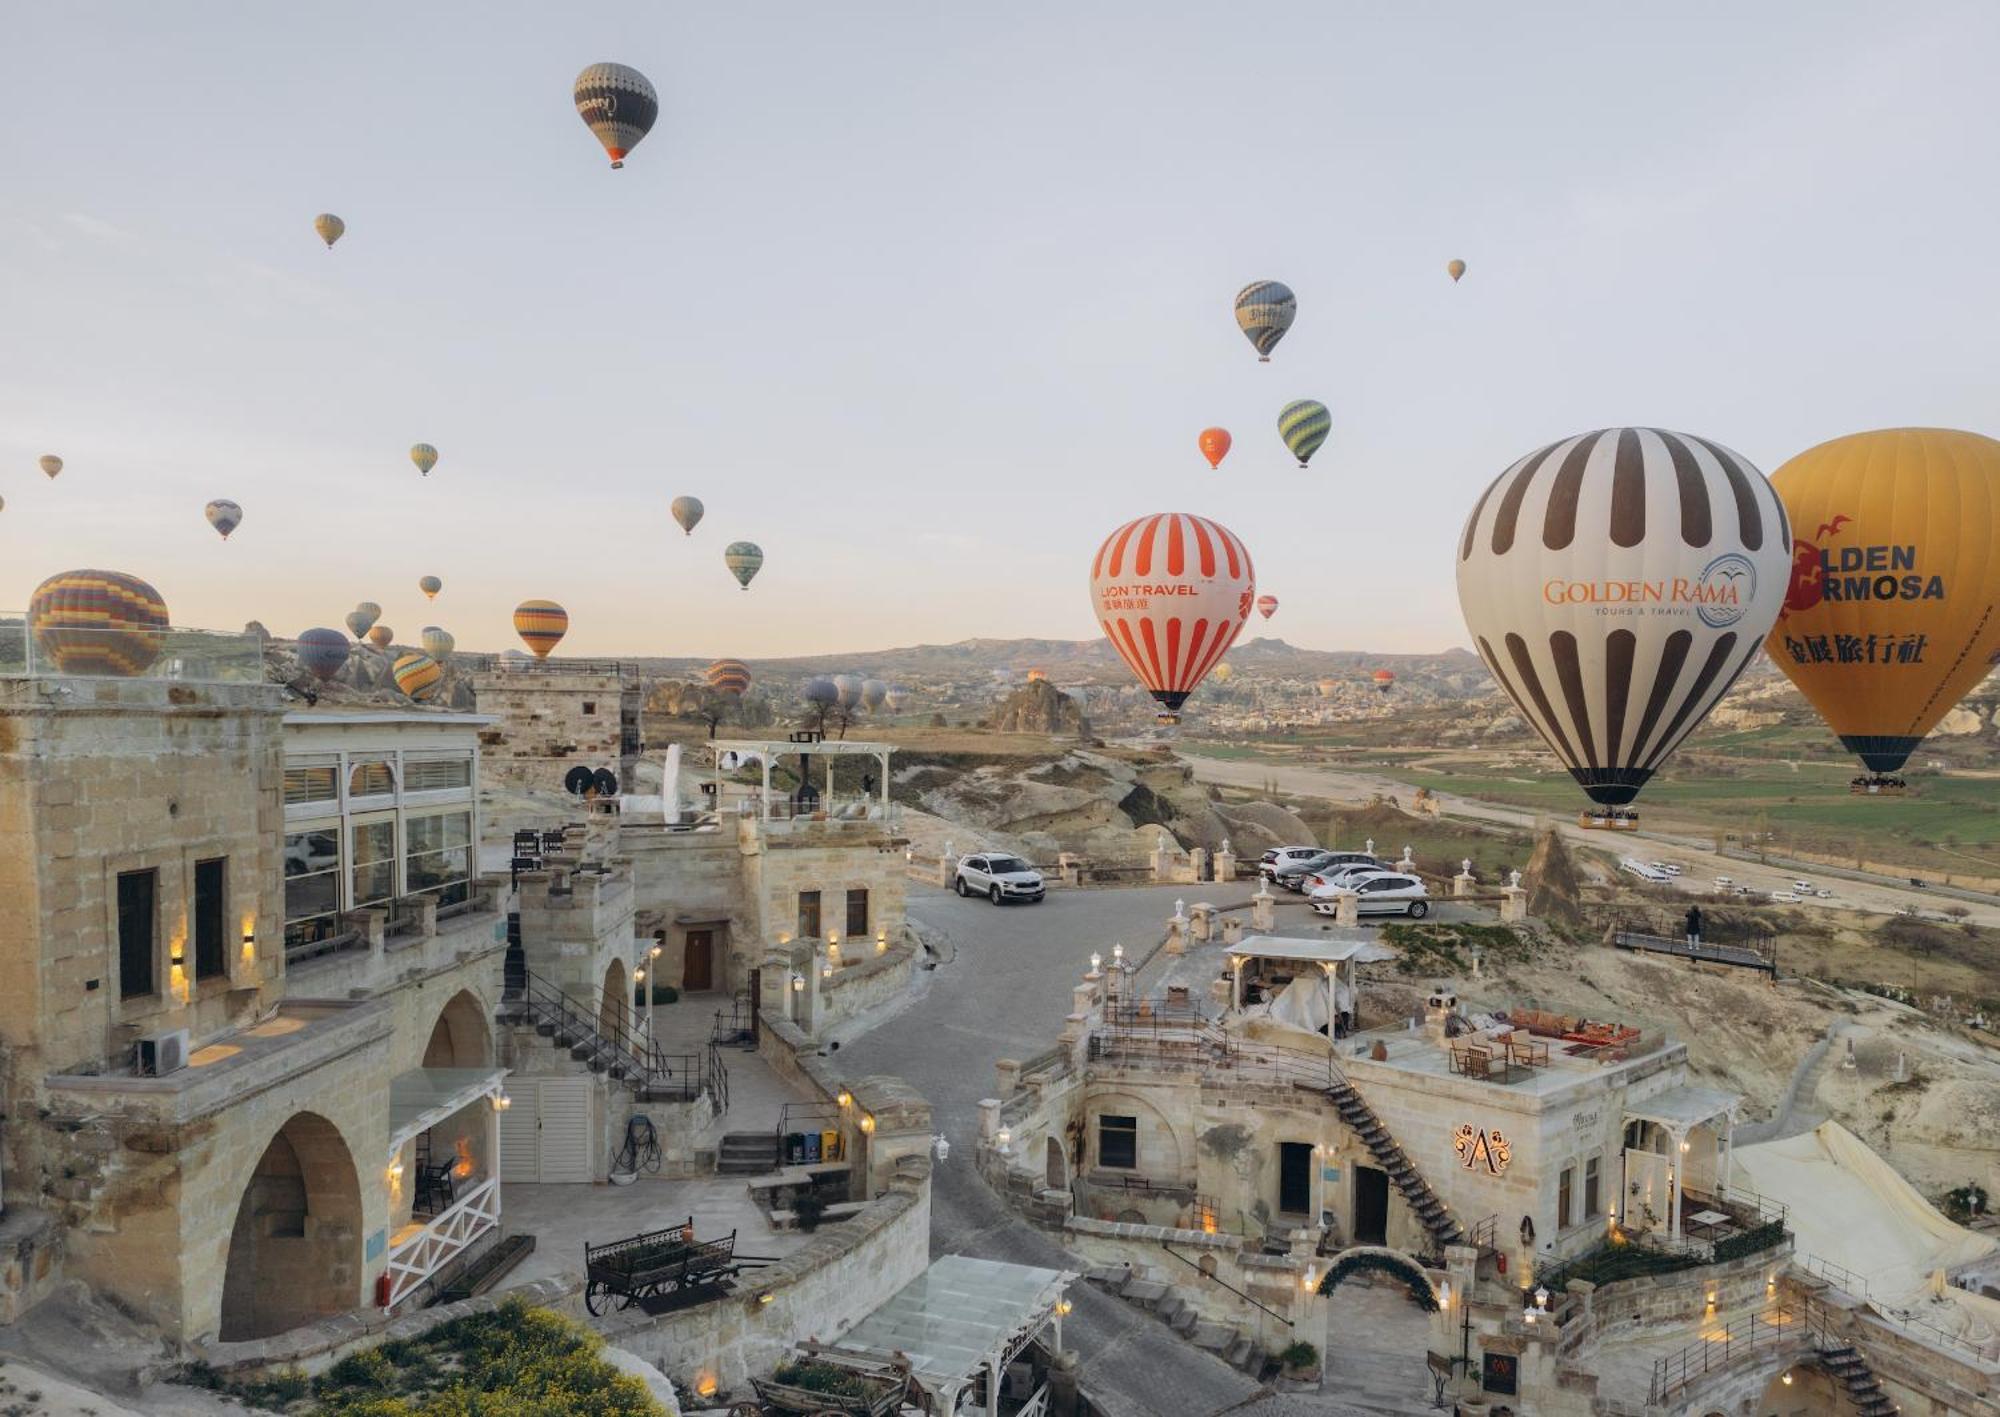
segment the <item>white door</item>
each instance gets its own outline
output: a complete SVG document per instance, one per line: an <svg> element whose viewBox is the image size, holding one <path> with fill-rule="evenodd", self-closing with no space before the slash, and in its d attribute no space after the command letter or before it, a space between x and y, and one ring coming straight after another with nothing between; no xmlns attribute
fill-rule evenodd
<svg viewBox="0 0 2000 1417"><path fill-rule="evenodd" d="M590 1149L593 1079L558 1077L529 1080L517 1077L511 1080L512 1106L501 1115L501 1178L504 1183L588 1183L594 1178Z"/></svg>

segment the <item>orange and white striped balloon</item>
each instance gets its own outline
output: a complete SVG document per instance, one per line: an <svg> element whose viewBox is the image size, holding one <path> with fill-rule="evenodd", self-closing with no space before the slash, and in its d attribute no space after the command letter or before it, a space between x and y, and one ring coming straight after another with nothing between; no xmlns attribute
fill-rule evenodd
<svg viewBox="0 0 2000 1417"><path fill-rule="evenodd" d="M1141 517L1115 530L1098 549L1091 568L1091 596L1095 613L1109 641L1160 706L1162 722L1176 722L1182 704L1232 645L1255 604L1254 571L1249 553L1236 536L1216 522L1190 513L1161 513Z"/></svg>

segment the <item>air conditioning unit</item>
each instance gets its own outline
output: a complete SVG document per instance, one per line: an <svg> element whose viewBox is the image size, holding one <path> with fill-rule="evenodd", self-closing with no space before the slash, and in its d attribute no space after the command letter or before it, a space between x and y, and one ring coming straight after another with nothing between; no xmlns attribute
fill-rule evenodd
<svg viewBox="0 0 2000 1417"><path fill-rule="evenodd" d="M191 1043L189 1030L182 1029L140 1038L136 1044L136 1072L142 1076L163 1076L183 1069L187 1066Z"/></svg>

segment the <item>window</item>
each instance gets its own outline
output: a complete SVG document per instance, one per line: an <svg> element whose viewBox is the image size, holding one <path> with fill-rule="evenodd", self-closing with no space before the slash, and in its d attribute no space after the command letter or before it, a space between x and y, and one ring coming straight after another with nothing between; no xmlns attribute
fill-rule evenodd
<svg viewBox="0 0 2000 1417"><path fill-rule="evenodd" d="M850 888L846 894L846 934L851 939L865 937L870 931L869 892L866 888Z"/></svg>
<svg viewBox="0 0 2000 1417"><path fill-rule="evenodd" d="M817 939L820 933L821 919L821 894L819 890L800 891L798 898L798 935L805 939Z"/></svg>
<svg viewBox="0 0 2000 1417"><path fill-rule="evenodd" d="M286 765L283 775L284 801L286 805L294 805L336 801L338 796L338 763L332 760L321 763L305 762Z"/></svg>
<svg viewBox="0 0 2000 1417"><path fill-rule="evenodd" d="M1137 1167L1137 1117L1102 1114L1099 1119L1099 1165L1108 1168L1132 1169Z"/></svg>
<svg viewBox="0 0 2000 1417"><path fill-rule="evenodd" d="M117 912L121 998L143 997L155 993L154 975L155 967L157 875L154 870L119 873L117 880Z"/></svg>
<svg viewBox="0 0 2000 1417"><path fill-rule="evenodd" d="M470 788L472 764L470 757L408 761L404 764L404 785L406 792L414 792Z"/></svg>
<svg viewBox="0 0 2000 1417"><path fill-rule="evenodd" d="M353 833L352 872L352 903L355 908L378 905L396 896L395 867L396 862L395 823L393 819L354 824Z"/></svg>
<svg viewBox="0 0 2000 1417"><path fill-rule="evenodd" d="M195 979L199 980L225 976L227 972L227 943L226 939L227 897L226 892L227 858L216 858L197 862L195 866L193 918Z"/></svg>
<svg viewBox="0 0 2000 1417"><path fill-rule="evenodd" d="M581 711L584 716L594 716L596 711L596 706L594 701L583 701L581 707Z"/></svg>
<svg viewBox="0 0 2000 1417"><path fill-rule="evenodd" d="M1596 1218L1602 1214L1600 1179L1600 1157L1592 1156L1585 1161L1584 1178L1584 1215L1586 1219Z"/></svg>
<svg viewBox="0 0 2000 1417"><path fill-rule="evenodd" d="M470 812L445 814L411 819L407 826L408 837L406 863L407 889L412 893L435 892L439 907L458 904L468 899L471 874Z"/></svg>
<svg viewBox="0 0 2000 1417"><path fill-rule="evenodd" d="M286 835L284 853L285 887L285 943L289 947L331 938L338 930L339 901L340 834L337 828L327 827Z"/></svg>
<svg viewBox="0 0 2000 1417"><path fill-rule="evenodd" d="M350 770L349 789L350 798L387 795L393 793L395 788L395 778L392 764L385 758L353 762Z"/></svg>
<svg viewBox="0 0 2000 1417"><path fill-rule="evenodd" d="M1567 1229L1573 1223L1572 1206L1572 1197L1574 1178L1574 1166L1563 1168L1559 1174L1557 1230Z"/></svg>
<svg viewBox="0 0 2000 1417"><path fill-rule="evenodd" d="M1311 1213L1313 1147L1311 1143L1281 1142L1279 1146L1279 1212L1302 1215Z"/></svg>

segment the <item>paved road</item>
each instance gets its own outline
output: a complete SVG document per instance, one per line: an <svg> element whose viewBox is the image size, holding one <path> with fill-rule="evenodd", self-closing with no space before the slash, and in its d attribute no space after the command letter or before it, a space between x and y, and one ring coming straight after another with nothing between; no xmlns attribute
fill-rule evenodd
<svg viewBox="0 0 2000 1417"><path fill-rule="evenodd" d="M928 1097L953 1150L936 1174L933 1192L932 1254L962 1253L1054 1268L1076 1268L1049 1235L1020 1221L976 1174L971 1159L977 1124L977 1101L995 1093L994 1062L1039 1052L1055 1040L1093 949L1108 955L1114 941L1142 954L1161 939L1175 900L1190 895L1186 886L1052 892L1043 905L996 907L913 886L908 914L927 931L944 936L948 962L926 975L901 1012L858 1020L854 1039L842 1038L841 1065L850 1075L877 1072L900 1074ZM1087 1284L1073 1290L1075 1310L1065 1322L1065 1342L1083 1355L1086 1385L1111 1417L1202 1417L1236 1407L1260 1393L1253 1380L1178 1338L1164 1324ZM1219 905L1248 896L1254 885L1202 888Z"/></svg>
<svg viewBox="0 0 2000 1417"><path fill-rule="evenodd" d="M1571 845L1612 854L1673 861L1685 867L1685 874L1674 882L1675 888L1692 892L1709 891L1716 876L1725 876L1767 898L1770 891L1788 890L1800 874L1790 867L1766 866L1716 854L1711 840L1651 831L1615 835L1581 829L1572 819L1445 794L1438 794L1445 815L1525 829L1551 819ZM1219 759L1191 754L1184 757L1198 781L1256 789L1275 779L1282 791L1343 803L1364 804L1377 794L1413 800L1415 787L1378 772L1357 772L1255 759ZM1936 918L1942 903L1937 893L1898 886L1882 877L1859 878L1856 873L1842 872L1838 881L1817 880L1835 893L1835 900L1819 903L1891 914L1913 909ZM1964 905L1975 923L2000 925L2000 905L1967 896L1948 903ZM1435 870L1440 863L1422 863Z"/></svg>

